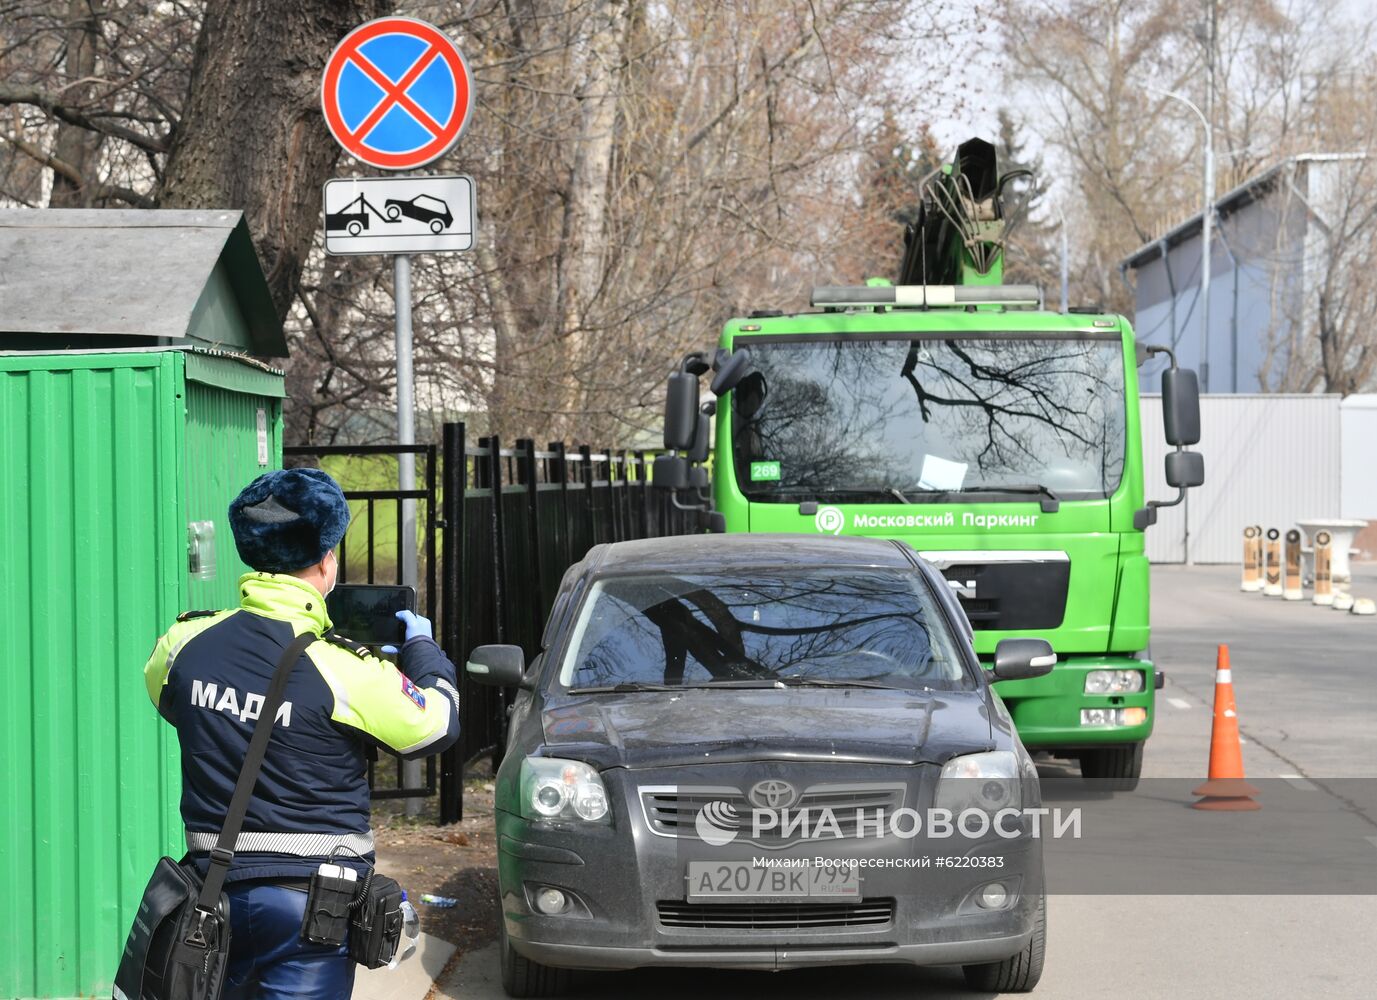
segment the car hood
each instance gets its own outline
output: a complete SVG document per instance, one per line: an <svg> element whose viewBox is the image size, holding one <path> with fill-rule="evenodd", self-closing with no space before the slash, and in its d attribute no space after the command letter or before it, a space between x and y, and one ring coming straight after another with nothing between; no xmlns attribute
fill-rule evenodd
<svg viewBox="0 0 1377 1000"><path fill-rule="evenodd" d="M601 766L645 767L776 759L906 764L943 762L955 754L993 748L992 729L984 692L806 688L802 689L724 689L567 695L546 700L541 717L546 753L574 757Z"/></svg>

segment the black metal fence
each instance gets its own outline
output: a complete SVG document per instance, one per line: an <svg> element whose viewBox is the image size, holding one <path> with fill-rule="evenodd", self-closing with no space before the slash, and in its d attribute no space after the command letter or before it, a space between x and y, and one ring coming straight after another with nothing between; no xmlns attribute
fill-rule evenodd
<svg viewBox="0 0 1377 1000"><path fill-rule="evenodd" d="M649 487L651 457L642 452L573 449L557 442L539 450L533 440L518 440L513 448L503 448L497 438L480 438L475 448L466 441L463 424L447 424L443 432L443 489L442 602L443 646L460 668L472 647L490 642L522 645L529 659L538 654L543 626L564 572L595 544L697 531L695 515L673 507L665 494ZM441 770L441 823L462 818L462 765L491 752L495 766L502 754L510 692L473 684L461 673L462 734L458 746L447 754Z"/></svg>
<svg viewBox="0 0 1377 1000"><path fill-rule="evenodd" d="M529 439L505 448L496 437L469 443L464 423L445 423L438 453L436 445L294 446L283 448L288 465L324 464L340 479L355 516L340 552L341 582L402 582L402 502L417 500L419 606L437 626L437 635L448 656L460 667L462 738L451 750L426 760L424 784L406 783L400 761L381 770L369 767L374 798L439 796L438 822L450 823L462 818L465 765L491 752L495 765L502 754L510 692L469 683L461 668L471 648L488 642L522 645L529 659L538 653L544 623L564 572L594 544L698 531L695 513L675 509L666 494L649 487L652 456L639 451L572 448L557 442L540 449ZM396 455L415 454L421 488L403 490L383 484L396 481Z"/></svg>

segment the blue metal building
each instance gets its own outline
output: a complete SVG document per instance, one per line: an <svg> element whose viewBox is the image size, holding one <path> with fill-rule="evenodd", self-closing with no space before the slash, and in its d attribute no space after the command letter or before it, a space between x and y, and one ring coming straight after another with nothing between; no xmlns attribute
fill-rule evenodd
<svg viewBox="0 0 1377 1000"><path fill-rule="evenodd" d="M1314 331L1315 287L1326 257L1330 230L1328 222L1342 200L1346 178L1362 154L1312 154L1290 157L1232 189L1216 200L1208 331L1204 327L1200 294L1202 214L1196 214L1123 259L1119 268L1135 290L1135 329L1142 342L1172 346L1184 365L1198 370L1203 392L1243 393L1305 390L1295 381L1305 356L1318 350ZM1159 391L1164 359L1143 366L1142 391Z"/></svg>

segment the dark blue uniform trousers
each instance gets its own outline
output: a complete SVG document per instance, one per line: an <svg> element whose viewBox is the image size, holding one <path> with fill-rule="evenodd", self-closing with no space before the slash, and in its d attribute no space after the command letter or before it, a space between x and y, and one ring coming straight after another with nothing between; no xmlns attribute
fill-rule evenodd
<svg viewBox="0 0 1377 1000"><path fill-rule="evenodd" d="M352 992L355 966L346 945L334 948L312 944L300 936L307 894L303 891L263 881L246 881L227 885L231 916L231 951L223 1000L280 1000L307 997L323 1000L348 1000Z"/></svg>

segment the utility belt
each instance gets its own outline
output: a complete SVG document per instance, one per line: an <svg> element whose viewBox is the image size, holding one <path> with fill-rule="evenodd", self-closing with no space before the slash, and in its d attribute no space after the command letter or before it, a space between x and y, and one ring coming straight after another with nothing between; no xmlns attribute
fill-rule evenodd
<svg viewBox="0 0 1377 1000"><path fill-rule="evenodd" d="M307 894L301 937L318 945L337 948L348 941L350 954L358 964L371 969L389 964L399 945L404 923L401 902L406 896L396 880L379 874L361 858L355 848L373 850L373 835L251 833L239 833L236 850L268 850L274 853L309 852L316 857L326 853L330 859L309 876L282 876L263 879L265 883ZM189 849L199 848L203 838L216 836L188 831L186 837ZM343 858L367 866L361 875L355 868L335 863ZM329 851L313 849L328 846Z"/></svg>

